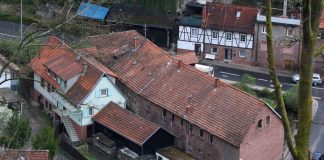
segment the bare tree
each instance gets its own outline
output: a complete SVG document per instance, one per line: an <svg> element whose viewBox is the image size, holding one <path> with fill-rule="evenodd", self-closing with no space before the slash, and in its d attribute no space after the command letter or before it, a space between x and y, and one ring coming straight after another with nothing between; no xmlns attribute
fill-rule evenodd
<svg viewBox="0 0 324 160"><path fill-rule="evenodd" d="M281 86L277 76L274 61L274 56L272 34L272 24L271 17L272 13L271 6L272 0L266 0L266 15L267 37L268 61L269 73L274 85L276 96L278 106L281 112L282 118L285 134L285 138L290 151L292 155L295 160L308 160L310 156L309 155L309 148L310 130L312 118L312 85L313 63L314 55L322 51L324 47L320 47L319 49L316 49L316 37L318 29L320 18L321 13L323 6L322 1L312 0L302 0L302 15L301 19L302 33L302 50L300 68L300 77L298 97L298 129L297 134L294 139L291 131L289 119L286 110L282 94ZM296 144L293 143L295 138Z"/></svg>

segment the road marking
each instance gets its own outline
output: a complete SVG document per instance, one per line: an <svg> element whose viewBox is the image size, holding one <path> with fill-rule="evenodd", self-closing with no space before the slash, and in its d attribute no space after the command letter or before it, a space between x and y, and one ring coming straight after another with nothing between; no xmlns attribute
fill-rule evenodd
<svg viewBox="0 0 324 160"><path fill-rule="evenodd" d="M268 80L264 79L257 78L257 80L268 82Z"/></svg>
<svg viewBox="0 0 324 160"><path fill-rule="evenodd" d="M226 72L222 72L222 70L220 73L234 76L240 76L240 75Z"/></svg>
<svg viewBox="0 0 324 160"><path fill-rule="evenodd" d="M229 76L222 74L222 77L226 77L227 78Z"/></svg>
<svg viewBox="0 0 324 160"><path fill-rule="evenodd" d="M293 86L297 84L287 83L283 83L281 84L289 85Z"/></svg>

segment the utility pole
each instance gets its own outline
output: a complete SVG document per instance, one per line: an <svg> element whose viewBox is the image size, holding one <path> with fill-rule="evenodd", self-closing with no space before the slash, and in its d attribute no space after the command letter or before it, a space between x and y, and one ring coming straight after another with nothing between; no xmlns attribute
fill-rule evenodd
<svg viewBox="0 0 324 160"><path fill-rule="evenodd" d="M20 37L22 42L23 37L23 33L22 22L22 0L20 0Z"/></svg>

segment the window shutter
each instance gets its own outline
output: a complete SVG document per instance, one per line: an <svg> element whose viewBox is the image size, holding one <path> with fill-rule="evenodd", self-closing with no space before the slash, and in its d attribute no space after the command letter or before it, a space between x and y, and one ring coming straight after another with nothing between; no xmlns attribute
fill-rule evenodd
<svg viewBox="0 0 324 160"><path fill-rule="evenodd" d="M95 91L95 97L98 98L100 97L100 91Z"/></svg>

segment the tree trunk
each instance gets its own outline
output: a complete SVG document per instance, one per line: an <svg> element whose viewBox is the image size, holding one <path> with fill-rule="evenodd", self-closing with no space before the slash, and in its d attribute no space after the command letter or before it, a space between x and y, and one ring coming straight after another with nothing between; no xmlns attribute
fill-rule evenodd
<svg viewBox="0 0 324 160"><path fill-rule="evenodd" d="M308 160L310 157L309 152L310 130L312 118L312 88L313 66L314 55L316 51L315 47L317 33L320 20L320 16L322 11L323 5L322 1L312 0L303 0L302 3L303 7L302 12L301 24L303 33L302 37L302 50L300 68L300 76L298 97L298 129L296 139L296 145L294 145L288 118L285 107L282 95L280 84L277 77L276 72L274 61L273 44L272 36L271 7L271 0L267 0L266 8L267 12L266 14L267 36L268 59L269 73L274 85L278 106L282 114L282 120L284 128L285 133L285 137L290 151L292 155L295 160Z"/></svg>

